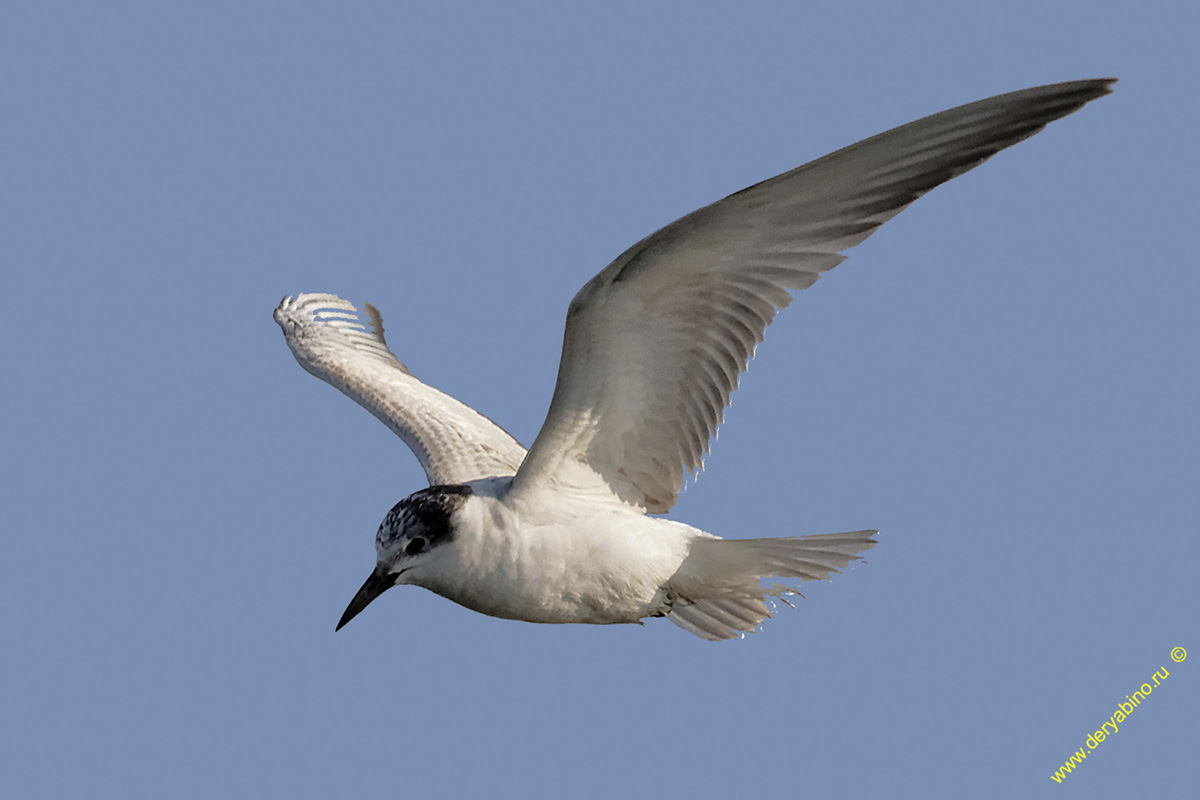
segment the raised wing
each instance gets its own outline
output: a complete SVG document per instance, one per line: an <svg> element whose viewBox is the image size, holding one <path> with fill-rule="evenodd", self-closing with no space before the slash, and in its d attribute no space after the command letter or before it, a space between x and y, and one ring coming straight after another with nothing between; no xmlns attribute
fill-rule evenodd
<svg viewBox="0 0 1200 800"><path fill-rule="evenodd" d="M514 475L527 453L520 443L498 425L466 405L415 378L386 345L381 317L373 305L365 303L366 321L354 305L332 294L301 294L295 297L285 297L273 314L298 362L310 373L339 389L379 418L411 448L421 464L431 485L463 483L477 478Z"/></svg>
<svg viewBox="0 0 1200 800"><path fill-rule="evenodd" d="M650 512L664 512L675 503L685 472L697 471L740 375L777 311L790 303L790 292L806 288L845 258L839 253L859 243L924 193L1111 91L1112 78L1049 85L1010 93L951 109L885 132L742 191L681 218L631 247L581 289L569 306L559 375L546 421L511 487L514 500L543 488L580 493L606 492Z"/></svg>

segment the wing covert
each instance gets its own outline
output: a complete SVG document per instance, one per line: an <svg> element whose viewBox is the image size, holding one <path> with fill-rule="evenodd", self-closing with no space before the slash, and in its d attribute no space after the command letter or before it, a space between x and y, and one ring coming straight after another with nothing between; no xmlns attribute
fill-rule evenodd
<svg viewBox="0 0 1200 800"><path fill-rule="evenodd" d="M401 438L416 455L431 485L463 483L477 478L515 474L525 455L525 449L508 432L470 407L415 378L387 347L380 313L369 303L364 304L366 320L353 304L332 294L302 294L284 299L273 313L295 358L305 370L340 390L372 413Z"/></svg>

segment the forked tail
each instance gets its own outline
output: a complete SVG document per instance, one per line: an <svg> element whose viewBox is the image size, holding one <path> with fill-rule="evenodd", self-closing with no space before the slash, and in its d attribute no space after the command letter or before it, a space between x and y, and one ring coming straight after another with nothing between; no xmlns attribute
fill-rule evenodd
<svg viewBox="0 0 1200 800"><path fill-rule="evenodd" d="M877 544L871 536L878 531L867 530L796 538L772 538L733 540L703 538L694 540L688 556L669 583L675 599L668 618L682 628L700 637L714 641L732 638L757 629L760 623L772 615L765 596L781 597L796 591L783 583L764 587L761 579L772 577L812 580L826 579L859 558L859 554Z"/></svg>

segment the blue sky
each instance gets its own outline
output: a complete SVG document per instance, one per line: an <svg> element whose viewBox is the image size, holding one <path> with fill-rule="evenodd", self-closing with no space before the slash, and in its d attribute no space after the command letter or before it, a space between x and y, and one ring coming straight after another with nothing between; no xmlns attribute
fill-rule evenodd
<svg viewBox="0 0 1200 800"><path fill-rule="evenodd" d="M1197 341L1197 83L1195 3L828 4L607 4L585 12L561 4L12 3L0 13L2 214L6 349L2 423L3 506L0 788L6 797L423 796L1190 796L1199 713ZM388 507L423 484L415 459L378 421L297 367L270 316L283 294L326 290L382 309L392 346L417 375L486 412L528 445L546 414L569 297L628 244L692 209L856 140L953 105L1044 82L1117 75L1116 92L918 201L794 303L767 332L700 478L671 516L731 538L881 528L870 557L740 642L707 644L662 621L626 627L537 626L482 617L416 588L391 591L336 636L333 625L373 564L373 533ZM1060 786L1049 777L1141 684L1165 666L1170 676Z"/></svg>

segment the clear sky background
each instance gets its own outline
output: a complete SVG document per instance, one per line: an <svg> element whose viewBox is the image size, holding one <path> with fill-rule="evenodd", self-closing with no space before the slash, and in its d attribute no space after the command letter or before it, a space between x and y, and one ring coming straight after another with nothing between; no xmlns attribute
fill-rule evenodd
<svg viewBox="0 0 1200 800"><path fill-rule="evenodd" d="M1198 79L1196 3L697 3L533 4L5 2L0 22L3 314L0 791L6 797L469 797L1078 797L1193 797L1200 694L1197 306ZM641 627L537 626L482 617L415 587L391 591L336 636L335 621L373 565L373 533L389 506L424 483L414 457L370 415L299 369L270 315L283 294L326 290L382 309L392 346L417 375L491 415L528 445L540 427L553 387L566 305L577 289L630 243L692 209L864 137L960 103L1045 82L1117 75L1117 91L915 203L794 303L767 332L702 475L671 516L731 538L881 528L869 561L821 585L744 641L708 644L659 619ZM1060 786L1050 774L1160 668L1171 674Z"/></svg>

